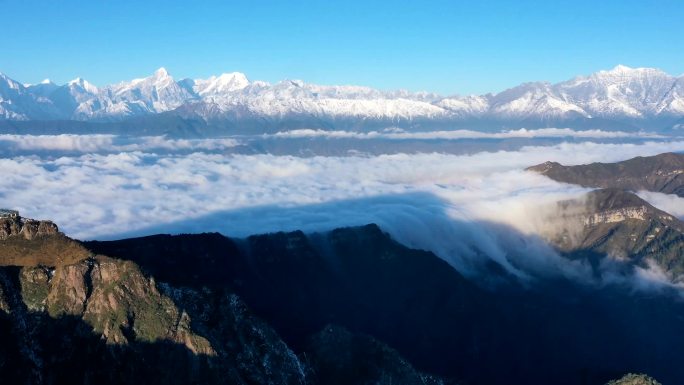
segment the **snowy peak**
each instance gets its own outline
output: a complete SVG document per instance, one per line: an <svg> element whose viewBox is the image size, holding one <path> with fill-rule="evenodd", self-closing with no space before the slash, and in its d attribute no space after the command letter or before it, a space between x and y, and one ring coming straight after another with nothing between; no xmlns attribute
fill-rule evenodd
<svg viewBox="0 0 684 385"><path fill-rule="evenodd" d="M440 100L435 104L451 113L460 116L473 116L478 117L486 113L490 107L490 100L485 96L470 95L465 97L451 97Z"/></svg>
<svg viewBox="0 0 684 385"><path fill-rule="evenodd" d="M37 118L44 118L53 116L54 109L49 101L39 93L43 85L26 87L22 84L1 73L0 74L0 119L19 120L27 120Z"/></svg>
<svg viewBox="0 0 684 385"><path fill-rule="evenodd" d="M618 64L612 69L606 72L620 73L633 71L633 68L626 66L627 65Z"/></svg>
<svg viewBox="0 0 684 385"><path fill-rule="evenodd" d="M3 90L10 91L8 90L13 90L14 94L19 92L25 88L23 85L9 77L3 73L0 73L0 92L3 92Z"/></svg>
<svg viewBox="0 0 684 385"><path fill-rule="evenodd" d="M164 79L170 76L168 72L165 67L161 67L155 71L153 75L154 78L159 79Z"/></svg>
<svg viewBox="0 0 684 385"><path fill-rule="evenodd" d="M652 68L633 68L622 65L619 65L608 71L601 71L591 76L596 81L622 85L633 83L640 83L658 81L662 80L671 81L673 77L658 69Z"/></svg>
<svg viewBox="0 0 684 385"><path fill-rule="evenodd" d="M521 85L502 92L491 97L492 112L501 117L524 119L525 118L551 119L566 118L577 116L589 117L589 114L581 107L570 101L560 93L555 90L552 84L544 82L538 82L534 83L525 83Z"/></svg>
<svg viewBox="0 0 684 385"><path fill-rule="evenodd" d="M79 77L67 83L70 88L74 89L78 89L85 92L93 94L97 94L98 92L98 88L87 81L84 79Z"/></svg>
<svg viewBox="0 0 684 385"><path fill-rule="evenodd" d="M647 68L633 68L622 64L618 64L613 68L609 70L604 70L600 71L595 75L606 75L613 76L617 75L618 76L631 75L635 73L641 72Z"/></svg>
<svg viewBox="0 0 684 385"><path fill-rule="evenodd" d="M242 73L236 72L224 73L218 76L213 76L207 79L201 79L195 80L193 90L199 95L214 95L242 90L247 87L250 83L246 76Z"/></svg>
<svg viewBox="0 0 684 385"><path fill-rule="evenodd" d="M670 76L661 70L654 68L643 67L633 68L625 65L619 64L610 70L604 71L599 71L598 75L602 74L606 74L616 76Z"/></svg>
<svg viewBox="0 0 684 385"><path fill-rule="evenodd" d="M129 82L123 82L116 85L106 87L117 91L143 87L168 86L175 82L173 78L163 66L152 73L152 75L142 78L133 79Z"/></svg>
<svg viewBox="0 0 684 385"><path fill-rule="evenodd" d="M130 82L121 83L117 85L106 87L107 92L110 96L110 100L105 101L104 105L109 106L112 115L121 115L125 116L157 113L171 110L176 108L195 96L185 87L175 81L164 67L161 67L150 76L145 78L135 79Z"/></svg>
<svg viewBox="0 0 684 385"><path fill-rule="evenodd" d="M660 70L651 68L631 68L623 65L619 65L609 71L600 71L587 77L578 77L569 81L557 84L554 88L565 99L573 102L595 116L610 117L619 117L644 118L661 114L677 113L679 95L675 78Z"/></svg>
<svg viewBox="0 0 684 385"><path fill-rule="evenodd" d="M37 84L30 85L26 85L28 92L35 95L35 96L40 97L46 98L50 96L53 92L60 87L54 83L50 79L46 79L41 82Z"/></svg>

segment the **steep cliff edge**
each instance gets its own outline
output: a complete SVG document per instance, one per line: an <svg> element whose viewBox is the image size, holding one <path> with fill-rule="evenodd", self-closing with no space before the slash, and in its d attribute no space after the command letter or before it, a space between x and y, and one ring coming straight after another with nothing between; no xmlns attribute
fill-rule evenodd
<svg viewBox="0 0 684 385"><path fill-rule="evenodd" d="M617 262L622 262L629 266L637 266L647 269L656 267L661 270L674 282L680 282L684 273L684 223L675 217L654 207L633 193L617 189L599 189L586 194L582 199L560 202L549 221L547 239L570 258L582 258L587 257L597 263L606 256Z"/></svg>

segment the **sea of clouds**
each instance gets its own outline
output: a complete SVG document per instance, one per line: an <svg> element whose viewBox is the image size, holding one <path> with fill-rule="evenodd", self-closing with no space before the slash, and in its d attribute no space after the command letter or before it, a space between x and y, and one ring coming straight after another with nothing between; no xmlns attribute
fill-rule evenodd
<svg viewBox="0 0 684 385"><path fill-rule="evenodd" d="M124 140L106 135L37 137L5 134L0 139L18 148L35 150L35 154L14 155L6 147L0 160L3 181L0 185L0 206L18 209L24 216L54 220L67 235L80 239L109 239L158 233L220 232L229 236L243 237L257 233L298 230L309 232L330 230L337 227L376 223L396 239L409 246L432 251L466 274L475 274L484 260L494 260L514 275L525 279L540 273L570 276L586 276L586 266L560 258L539 236L548 229L548 210L557 200L581 197L587 190L579 187L555 182L524 169L549 160L569 164L616 161L684 149L684 140L647 140L637 143L561 143L458 155L433 152L368 155L322 156L271 155L266 153L239 154L223 151L239 144L237 139L176 140L157 137ZM684 215L682 198L642 192L642 196L658 207L679 216Z"/></svg>

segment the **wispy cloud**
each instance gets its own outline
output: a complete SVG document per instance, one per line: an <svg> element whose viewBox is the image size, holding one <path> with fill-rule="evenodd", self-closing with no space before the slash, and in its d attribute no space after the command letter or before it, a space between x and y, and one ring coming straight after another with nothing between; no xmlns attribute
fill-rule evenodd
<svg viewBox="0 0 684 385"><path fill-rule="evenodd" d="M120 152L161 150L168 151L195 151L202 150L209 151L230 148L238 145L239 141L232 138L206 139L172 139L161 136L153 136L129 138L112 135L78 135L72 134L50 135L22 135L0 134L0 149L13 150L54 151L89 153L94 152Z"/></svg>
<svg viewBox="0 0 684 385"><path fill-rule="evenodd" d="M282 138L302 138L323 137L333 139L337 138L370 139L389 139L400 140L405 139L426 140L491 139L532 138L564 138L568 137L579 138L665 138L659 134L640 131L639 132L607 131L595 129L587 130L576 130L568 128L552 128L530 129L523 128L516 130L507 130L496 132L487 132L471 130L459 130L418 132L414 131L409 132L401 129L390 129L382 131L359 132L335 130L305 129L293 130L264 135L266 137L272 136Z"/></svg>

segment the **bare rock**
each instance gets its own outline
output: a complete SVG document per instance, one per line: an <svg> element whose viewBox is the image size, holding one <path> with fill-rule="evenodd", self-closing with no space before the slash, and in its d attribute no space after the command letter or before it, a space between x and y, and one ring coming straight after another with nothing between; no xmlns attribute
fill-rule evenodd
<svg viewBox="0 0 684 385"><path fill-rule="evenodd" d="M613 380L605 385L662 385L658 381L646 375L642 374L634 374L630 373L618 380Z"/></svg>

